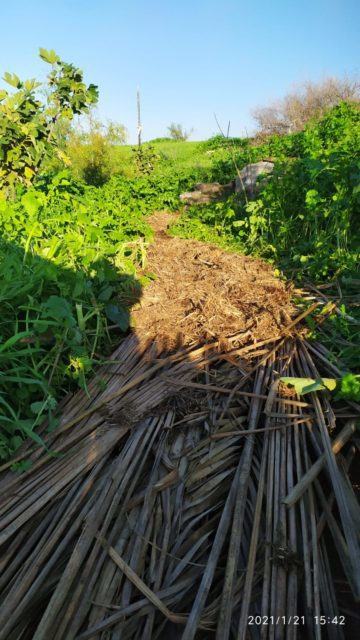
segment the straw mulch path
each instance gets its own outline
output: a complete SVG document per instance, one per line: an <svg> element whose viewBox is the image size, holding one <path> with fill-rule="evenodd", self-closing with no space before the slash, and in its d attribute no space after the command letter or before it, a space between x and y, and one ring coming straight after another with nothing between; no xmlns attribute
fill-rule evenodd
<svg viewBox="0 0 360 640"><path fill-rule="evenodd" d="M164 352L164 344L133 334L123 341L108 363L89 384L90 398L81 392L63 401L60 426L54 434L46 434L46 424L41 429L49 450L27 446L20 454L33 462L32 468L20 476L7 469L1 471L0 530L0 640L78 640L95 639L138 640L212 638L218 640L256 638L353 638L358 621L355 601L360 599L359 507L349 477L358 444L354 434L360 408L354 403L341 402L332 406L327 392L312 393L300 399L279 382L280 376L335 376L340 374L323 347L307 340L300 323L305 314L290 308L286 299L286 312L270 336L260 339L246 314L237 331L220 332L209 344L202 340L186 344L186 330L176 350ZM346 623L321 625L314 622L322 615ZM281 284L278 295L284 296L287 290ZM228 283L235 275L229 265ZM238 313L244 313L241 299Z"/></svg>
<svg viewBox="0 0 360 640"><path fill-rule="evenodd" d="M149 249L147 270L157 277L145 290L139 307L132 314L137 332L141 339L155 336L169 348L196 341L200 343L210 340L223 339L226 345L226 337L243 330L244 334L239 343L262 340L277 335L280 328L286 324L294 311L291 301L291 288L273 275L272 267L257 259L225 251L218 247L204 242L169 237L166 233L166 227L173 219L173 215L158 211L150 220L156 231L155 241Z"/></svg>

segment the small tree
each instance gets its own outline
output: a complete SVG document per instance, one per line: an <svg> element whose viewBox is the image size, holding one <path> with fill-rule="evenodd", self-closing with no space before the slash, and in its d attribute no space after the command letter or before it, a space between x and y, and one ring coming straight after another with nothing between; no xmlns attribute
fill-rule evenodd
<svg viewBox="0 0 360 640"><path fill-rule="evenodd" d="M264 108L258 108L253 112L253 116L258 125L261 134L269 135L276 134L284 134L301 131L310 119L322 117L330 109L343 101L360 103L360 83L346 78L328 78L317 84L306 82L296 91L287 95L283 99Z"/></svg>
<svg viewBox="0 0 360 640"><path fill-rule="evenodd" d="M51 158L57 151L57 137L61 129L60 121L71 121L75 115L89 112L89 107L98 101L98 89L94 84L84 85L82 71L71 64L61 61L54 51L47 51L41 48L39 56L53 68L47 77L46 87L33 79L22 82L17 75L6 72L3 79L17 91L10 94L5 90L0 90L0 188L5 188L8 193L17 181L27 185L32 184L44 160ZM39 96L41 86L46 96L46 101L42 102Z"/></svg>
<svg viewBox="0 0 360 640"><path fill-rule="evenodd" d="M114 161L113 146L126 143L127 134L126 128L122 125L111 121L105 126L91 115L88 120L88 125L86 130L72 130L68 138L65 152L72 167L75 173L88 184L96 186L100 186L106 182L111 176L114 170Z"/></svg>
<svg viewBox="0 0 360 640"><path fill-rule="evenodd" d="M193 129L192 129L188 132L184 130L182 125L180 123L176 124L172 122L168 129L171 139L178 141L187 141L193 131Z"/></svg>

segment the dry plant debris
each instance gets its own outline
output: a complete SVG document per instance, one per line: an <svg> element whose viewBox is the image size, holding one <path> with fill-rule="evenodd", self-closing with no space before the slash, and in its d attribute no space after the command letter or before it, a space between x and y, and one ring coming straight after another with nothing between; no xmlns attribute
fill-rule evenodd
<svg viewBox="0 0 360 640"><path fill-rule="evenodd" d="M60 429L46 436L48 451L30 446L21 452L34 466L22 476L3 469L0 479L3 491L0 502L0 640L58 640L204 638L228 639L277 637L282 638L346 638L356 618L356 602L360 596L359 506L348 478L355 454L356 441L352 439L360 407L344 404L334 410L326 393L313 393L304 400L283 395L278 383L280 375L309 376L334 374L334 368L321 347L287 335L285 330L278 340L238 347L235 335L226 353L219 351L219 344L188 348L164 357L154 343L145 353L134 335L127 338L113 355L113 361L90 384L91 399L81 392L63 403ZM347 620L346 636L341 625L324 628L315 624L315 615ZM278 626L248 625L250 615L279 617ZM302 616L300 626L284 624L282 617Z"/></svg>
<svg viewBox="0 0 360 640"><path fill-rule="evenodd" d="M149 249L147 270L155 275L156 279L145 289L140 305L132 313L137 334L142 338L157 336L159 340L166 340L169 348L196 341L200 343L225 337L243 331L243 337L239 339L239 343L266 339L278 334L295 312L291 302L291 291L286 284L274 276L271 266L257 259L225 251L219 247L194 240L184 240L167 236L166 229L172 218L165 212L157 212L150 220L156 232L155 241Z"/></svg>
<svg viewBox="0 0 360 640"><path fill-rule="evenodd" d="M89 385L89 398L83 391L64 400L59 412L61 423L55 432L47 433L45 423L40 430L47 449L26 444L18 457L32 461L32 468L20 475L5 466L0 471L0 640L188 640L210 638L218 640L321 638L355 638L358 619L356 604L360 598L360 509L351 483L353 463L359 444L354 434L360 406L345 402L332 406L327 392L318 392L299 399L278 383L281 376L325 378L339 373L323 346L306 341L303 332L296 333L300 320L318 304L289 321L274 322L275 335L255 333L255 325L242 345L245 327L240 321L250 286L244 290L235 319L225 319L226 350L219 325L211 325L220 338L209 344L184 346L170 353L162 353L159 341L140 340L136 334L129 335ZM244 261L251 274L273 277L255 261ZM227 255L229 279L238 287L239 269ZM203 248L202 260L220 261L220 250ZM190 341L202 334L196 323L184 335ZM250 616L275 620L274 624L249 624ZM289 306L287 293L280 282L275 294ZM340 623L320 626L320 615ZM194 257L193 242L182 253Z"/></svg>

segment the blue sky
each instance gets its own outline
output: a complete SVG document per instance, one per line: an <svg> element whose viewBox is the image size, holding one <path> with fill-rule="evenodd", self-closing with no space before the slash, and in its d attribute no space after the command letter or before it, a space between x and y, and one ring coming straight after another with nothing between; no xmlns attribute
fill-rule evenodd
<svg viewBox="0 0 360 640"><path fill-rule="evenodd" d="M194 129L192 139L201 140L218 132L214 117L214 111L225 130L230 119L232 135L237 136L253 130L251 110L283 96L297 84L307 80L317 81L327 76L360 75L360 2L356 0L229 0L216 1L212 0L80 0L1 0L0 75L5 71L16 72L21 78L36 77L42 80L48 67L37 56L39 46L55 49L62 59L75 64L84 70L86 81L96 83L100 88L99 117L123 123L128 128L130 143L136 139L136 89L140 86L144 140L167 135L167 127L172 121L179 122L187 129Z"/></svg>

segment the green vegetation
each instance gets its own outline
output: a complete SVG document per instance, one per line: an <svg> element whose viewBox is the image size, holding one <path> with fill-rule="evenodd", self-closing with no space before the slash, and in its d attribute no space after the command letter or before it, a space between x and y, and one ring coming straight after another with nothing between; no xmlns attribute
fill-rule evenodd
<svg viewBox="0 0 360 640"><path fill-rule="evenodd" d="M233 156L223 160L214 160L211 170L212 178L224 182L231 180L235 173L234 160L238 169L251 162L269 158L275 161L274 175L266 187L256 199L247 202L242 194L232 196L225 202L192 207L174 230L188 236L195 233L198 237L209 236L210 229L213 241L225 241L247 252L255 253L272 261L299 279L306 277L318 282L338 276L350 276L355 269L359 259L360 231L357 216L360 199L359 179L360 175L359 153L360 143L360 111L357 107L343 103L330 111L321 121L307 126L303 132L283 137L277 136L270 138L267 143L259 146L248 145L240 151L233 147Z"/></svg>
<svg viewBox="0 0 360 640"><path fill-rule="evenodd" d="M98 100L97 86L90 84L87 88L84 83L82 71L70 64L61 61L54 51L49 52L40 48L40 57L52 67L44 87L33 79L22 82L17 75L6 72L3 79L17 91L11 94L4 90L0 91L0 188L6 188L9 193L18 181L28 186L33 183L44 161L60 151L57 145L57 126L60 121L64 122L71 121L75 115L88 112L90 106ZM47 93L47 100L45 104L38 98L40 88Z"/></svg>
<svg viewBox="0 0 360 640"><path fill-rule="evenodd" d="M126 140L126 131L125 126L110 122L105 126L91 116L88 119L88 124L87 129L83 130L70 129L64 144L64 156L71 167L75 175L87 184L95 186L100 186L104 184L118 171L115 163L114 150L118 145L122 145Z"/></svg>
<svg viewBox="0 0 360 640"><path fill-rule="evenodd" d="M74 114L87 112L97 98L97 88L84 84L81 70L61 61L54 52L41 51L41 57L53 67L48 77L48 95L45 105L38 97L39 84L34 81L21 82L17 76L6 74L4 79L17 90L13 95L0 91L0 298L3 306L0 330L0 460L7 460L27 436L39 441L35 428L46 417L51 430L57 425L53 415L60 397L78 385L87 390L87 378L129 328L131 306L139 299L148 279L139 276L139 269L145 265L147 246L153 235L145 217L155 210L177 210L181 207L179 195L201 181L228 183L248 163L271 158L275 163L274 175L262 192L251 202L240 192L213 204L189 207L171 233L218 243L225 247L261 256L299 282L327 283L329 293L341 291L341 310L331 315L326 345L351 368L359 357L359 307L350 307L357 299L360 237L358 215L360 196L360 109L343 102L299 133L269 138L262 146L249 139L215 137L200 143L159 139L135 148L124 145L126 131L118 125L103 126L92 119L87 132L77 132L70 126ZM311 328L318 336L321 329L308 319Z"/></svg>
<svg viewBox="0 0 360 640"><path fill-rule="evenodd" d="M139 300L142 288L149 281L136 273L145 264L146 248L153 234L145 218L156 209L176 209L179 205L178 194L192 182L195 177L175 175L171 179L152 176L131 180L116 176L100 188L86 186L74 178L67 169L52 178L39 177L36 186L26 190L20 187L14 200L0 199L0 296L2 303L0 362L1 375L0 380L0 426L2 433L0 440L0 459L6 459L17 447L25 435L37 439L34 429L45 416L50 419L50 429L55 426L52 415L61 396L77 384L86 389L86 378L129 328L131 306Z"/></svg>

